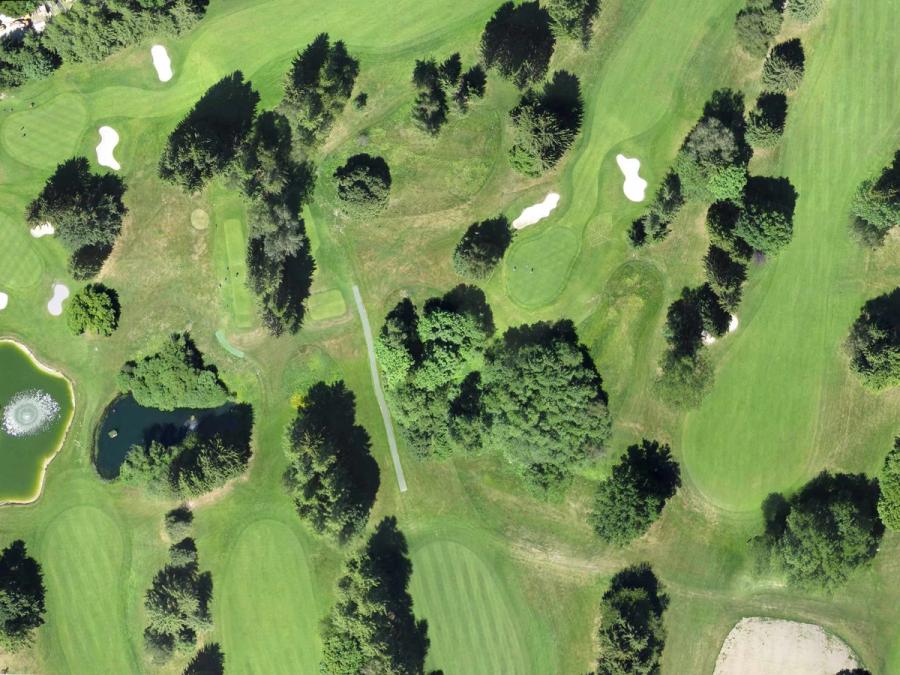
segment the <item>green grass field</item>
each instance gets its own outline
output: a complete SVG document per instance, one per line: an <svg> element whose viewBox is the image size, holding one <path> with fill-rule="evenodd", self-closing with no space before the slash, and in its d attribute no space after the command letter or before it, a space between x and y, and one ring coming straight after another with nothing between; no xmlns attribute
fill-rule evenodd
<svg viewBox="0 0 900 675"><path fill-rule="evenodd" d="M830 0L822 16L806 28L788 20L782 34L802 36L807 57L805 82L791 99L787 131L779 148L753 160L752 173L789 176L799 193L794 240L776 260L751 268L737 331L708 349L716 370L715 386L699 411L684 415L664 407L653 390L665 310L684 285L699 283L707 241L699 205L683 209L667 241L635 252L627 244L626 229L644 207L625 200L615 154L638 157L652 194L713 89L730 86L756 98L760 65L737 50L731 25L742 0L605 1L591 50L561 41L551 65L579 75L586 107L582 132L558 170L536 181L520 178L508 168L506 114L519 98L514 87L490 74L486 98L432 139L413 129L408 114L416 93L408 82L415 59L460 51L465 66L475 62L480 31L500 0L345 2L211 0L207 15L194 30L176 39L161 35L96 65L66 66L47 80L11 92L0 104L0 286L11 298L0 316L0 334L17 337L74 382L76 406L71 432L48 472L43 496L29 507L2 507L0 545L21 536L44 567L48 612L33 649L0 660L12 672L181 673L187 655L159 670L142 651L143 594L167 556L161 517L173 505L100 480L91 465L93 434L122 362L169 332L188 329L230 388L255 407L254 457L246 477L194 508L201 569L212 571L214 628L206 639L222 643L229 673L317 673L319 622L330 605L345 551L321 541L302 524L281 487L283 431L292 414L288 399L318 381L343 379L356 395L358 421L368 429L382 482L372 519L394 514L409 537L415 614L429 621L429 667L453 673L586 673L593 668L598 601L610 576L627 563L649 559L671 595L663 667L665 673L711 673L724 636L740 617L760 614L816 622L847 641L874 673L900 673L900 595L896 582L900 536L887 534L875 563L830 597L792 590L754 576L746 542L761 530L760 502L769 492L795 487L823 468L874 473L898 429L900 393L868 394L848 375L840 344L862 301L895 285L900 272L900 240L868 254L849 240L846 212L853 186L885 164L900 134L900 74L893 45L900 26L900 6L889 2L855 4ZM398 493L356 314L347 308L348 288L359 284L375 328L402 293L420 302L463 281L452 271L451 252L469 223L502 213L514 216L553 189L563 197L550 218L518 233L501 268L483 285L498 327L570 317L601 370L615 423L609 453L587 469L559 504L533 500L496 458L419 461L400 443L409 492ZM223 180L193 197L160 182L155 172L167 135L208 86L239 67L261 93L261 109L275 106L291 58L322 30L343 41L362 63L356 89L370 95L366 110L346 109L319 155L315 203L303 210L317 265L307 324L297 336L266 337L245 281L245 206ZM120 329L109 339L74 337L45 309L52 281L72 282L58 241L30 238L23 213L57 163L79 152L95 163L96 129L104 123L116 127L129 216L100 280L118 291L123 309ZM644 436L669 442L683 467L684 487L649 534L625 549L604 548L585 524L594 484L625 447ZM357 151L384 155L394 178L389 208L367 222L341 221L334 215L333 169ZM160 84L149 61L150 44L167 45L176 77ZM199 207L211 216L208 230L193 229L189 214ZM246 357L233 359L217 341L217 330ZM247 29L275 18L276 30Z"/></svg>

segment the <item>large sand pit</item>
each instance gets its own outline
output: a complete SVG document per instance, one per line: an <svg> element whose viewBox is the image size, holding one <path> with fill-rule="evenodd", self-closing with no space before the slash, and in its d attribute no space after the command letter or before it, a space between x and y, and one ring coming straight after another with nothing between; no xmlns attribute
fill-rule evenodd
<svg viewBox="0 0 900 675"><path fill-rule="evenodd" d="M63 301L69 297L70 292L67 286L63 284L57 283L52 286L53 295L47 305L47 309L50 314L54 316L58 316L62 314L63 306Z"/></svg>
<svg viewBox="0 0 900 675"><path fill-rule="evenodd" d="M171 61L165 47L161 45L153 45L151 48L151 55L158 77L161 82L166 82L172 79L173 74L171 66Z"/></svg>
<svg viewBox="0 0 900 675"><path fill-rule="evenodd" d="M55 228L50 222L46 222L40 225L35 226L30 229L30 233L32 237L39 238L46 236L53 235L55 232Z"/></svg>
<svg viewBox="0 0 900 675"><path fill-rule="evenodd" d="M553 192L549 192L543 201L526 208L521 212L520 216L515 219L512 224L514 229L522 229L534 224L548 216L557 206L560 199L560 194Z"/></svg>
<svg viewBox="0 0 900 675"><path fill-rule="evenodd" d="M619 153L616 157L617 163L625 178L623 186L623 191L625 195L630 201L637 202L642 202L645 198L645 193L648 182L639 176L640 160L633 158L629 158Z"/></svg>
<svg viewBox="0 0 900 675"><path fill-rule="evenodd" d="M113 152L119 141L119 135L112 127L106 126L101 126L99 130L101 140L96 149L97 159L99 164L113 169L118 171L121 167L117 160L114 157Z"/></svg>
<svg viewBox="0 0 900 675"><path fill-rule="evenodd" d="M839 670L857 668L859 664L849 647L840 639L829 635L818 625L758 617L748 617L738 622L726 638L717 660L714 675L835 675Z"/></svg>

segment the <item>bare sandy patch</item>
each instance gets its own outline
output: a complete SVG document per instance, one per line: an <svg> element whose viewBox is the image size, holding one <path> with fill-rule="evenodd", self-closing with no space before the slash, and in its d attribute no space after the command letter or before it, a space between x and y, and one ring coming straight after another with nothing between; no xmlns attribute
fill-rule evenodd
<svg viewBox="0 0 900 675"><path fill-rule="evenodd" d="M534 224L547 217L557 206L561 196L555 192L549 192L543 201L526 208L521 213L512 223L514 229L522 229Z"/></svg>
<svg viewBox="0 0 900 675"><path fill-rule="evenodd" d="M153 45L151 48L151 55L153 63L160 81L165 82L170 81L173 75L171 65L171 61L165 47L161 45Z"/></svg>
<svg viewBox="0 0 900 675"><path fill-rule="evenodd" d="M121 168L119 163L114 157L113 152L119 141L119 135L112 127L106 126L99 127L100 142L96 147L96 153L98 162L101 166L105 166L113 169L117 171Z"/></svg>
<svg viewBox="0 0 900 675"><path fill-rule="evenodd" d="M625 178L623 186L623 191L625 195L630 201L637 202L642 202L645 198L645 193L648 182L639 176L640 160L636 158L629 158L622 154L617 154L616 159L617 163Z"/></svg>
<svg viewBox="0 0 900 675"><path fill-rule="evenodd" d="M818 625L760 617L747 617L738 622L726 638L717 660L714 675L833 675L842 669L852 669L859 665L850 648L839 638L829 635Z"/></svg>
<svg viewBox="0 0 900 675"><path fill-rule="evenodd" d="M36 238L40 238L46 236L52 235L55 233L55 229L53 225L48 222L30 228L30 233L32 237Z"/></svg>
<svg viewBox="0 0 900 675"><path fill-rule="evenodd" d="M70 292L67 286L63 284L57 283L52 286L53 295L47 305L47 309L50 314L54 316L58 316L62 314L63 306L63 302L69 297Z"/></svg>

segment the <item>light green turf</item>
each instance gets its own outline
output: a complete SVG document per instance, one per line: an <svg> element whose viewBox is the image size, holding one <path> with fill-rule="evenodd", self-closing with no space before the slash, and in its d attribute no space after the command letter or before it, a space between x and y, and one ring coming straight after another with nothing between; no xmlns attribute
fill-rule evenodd
<svg viewBox="0 0 900 675"><path fill-rule="evenodd" d="M320 609L314 590L308 557L301 543L285 524L273 520L259 520L248 525L240 534L229 555L225 574L221 580L221 590L215 620L227 646L228 668L234 672L267 674L292 672L313 673L317 668L319 651L316 616ZM271 582L281 579L276 592L272 592Z"/></svg>
<svg viewBox="0 0 900 675"><path fill-rule="evenodd" d="M31 237L23 216L18 220L0 214L0 289L9 293L9 289L23 289L34 285L41 277L44 267L43 261L33 249L45 241Z"/></svg>
<svg viewBox="0 0 900 675"><path fill-rule="evenodd" d="M558 296L565 286L572 263L579 247L578 237L572 230L561 227L551 227L535 235L518 243L511 250L507 259L506 271L507 289L512 300L526 307L541 307L551 302Z"/></svg>
<svg viewBox="0 0 900 675"><path fill-rule="evenodd" d="M322 321L339 317L344 315L347 310L346 302L340 289L332 289L311 295L308 301L308 310L309 318L314 321Z"/></svg>
<svg viewBox="0 0 900 675"><path fill-rule="evenodd" d="M52 169L59 163L73 155L81 137L87 130L88 114L82 97L75 94L62 94L53 98L48 102L32 110L10 114L3 123L0 129L0 141L4 150L10 157L30 166L43 170Z"/></svg>
<svg viewBox="0 0 900 675"><path fill-rule="evenodd" d="M216 338L220 345L231 354L239 358L244 358L244 352L230 344L226 335L221 330L217 330L215 333Z"/></svg>

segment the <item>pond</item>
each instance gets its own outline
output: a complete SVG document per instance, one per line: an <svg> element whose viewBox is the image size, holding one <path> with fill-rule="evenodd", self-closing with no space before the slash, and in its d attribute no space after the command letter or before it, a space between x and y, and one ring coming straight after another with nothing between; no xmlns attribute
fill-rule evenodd
<svg viewBox="0 0 900 675"><path fill-rule="evenodd" d="M71 385L66 378L40 364L26 348L12 341L4 340L0 342L0 439L0 503L26 503L35 500L40 494L46 466L61 447L74 412L74 399Z"/></svg>
<svg viewBox="0 0 900 675"><path fill-rule="evenodd" d="M181 408L170 411L141 406L129 394L116 398L107 408L99 427L96 442L95 466L102 477L109 480L116 478L127 453L133 445L148 445L154 440L170 445L180 442L189 431L196 430L202 434L213 432L222 433L247 424L245 408L249 410L249 406L230 402L217 408L207 409Z"/></svg>

